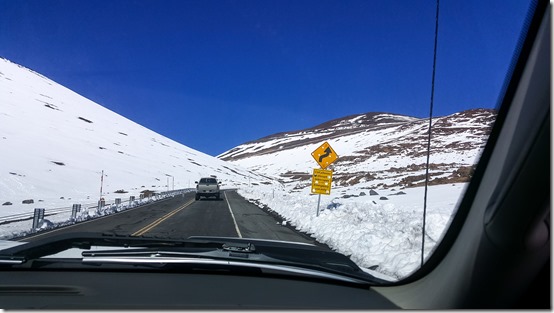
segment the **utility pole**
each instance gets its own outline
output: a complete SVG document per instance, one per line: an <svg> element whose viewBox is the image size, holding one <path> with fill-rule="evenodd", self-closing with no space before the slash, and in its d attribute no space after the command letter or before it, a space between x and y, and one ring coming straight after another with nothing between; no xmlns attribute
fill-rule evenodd
<svg viewBox="0 0 554 313"><path fill-rule="evenodd" d="M100 194L100 199L98 200L102 200L102 196L103 182L103 175L104 177L103 172L104 172L102 169L101 175L101 179Z"/></svg>

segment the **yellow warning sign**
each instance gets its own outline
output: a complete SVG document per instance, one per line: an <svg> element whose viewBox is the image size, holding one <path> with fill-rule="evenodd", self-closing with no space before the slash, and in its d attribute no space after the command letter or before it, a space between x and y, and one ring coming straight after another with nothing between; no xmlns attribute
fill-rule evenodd
<svg viewBox="0 0 554 313"><path fill-rule="evenodd" d="M319 169L314 169L312 179L312 187L311 192L315 194L322 194L329 195L331 190L332 177L333 171L329 170Z"/></svg>
<svg viewBox="0 0 554 313"><path fill-rule="evenodd" d="M324 169L332 163L338 159L338 156L332 148L328 142L324 142L323 144L314 151L312 152L312 156L321 167L323 169Z"/></svg>

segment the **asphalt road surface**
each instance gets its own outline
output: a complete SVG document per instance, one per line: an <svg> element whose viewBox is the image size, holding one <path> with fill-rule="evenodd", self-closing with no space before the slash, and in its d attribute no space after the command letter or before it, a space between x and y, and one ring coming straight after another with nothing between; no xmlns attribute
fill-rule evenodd
<svg viewBox="0 0 554 313"><path fill-rule="evenodd" d="M250 238L266 239L309 243L316 244L315 240L288 227L281 225L281 221L268 214L256 206L250 203L234 191L223 191L221 200L209 199L194 200L194 193L188 193L140 207L123 211L115 214L79 223L69 226L33 235L19 239L23 241L30 241L66 232L82 232L113 233L121 235L140 236L152 236L166 238L186 238L190 236L216 236Z"/></svg>

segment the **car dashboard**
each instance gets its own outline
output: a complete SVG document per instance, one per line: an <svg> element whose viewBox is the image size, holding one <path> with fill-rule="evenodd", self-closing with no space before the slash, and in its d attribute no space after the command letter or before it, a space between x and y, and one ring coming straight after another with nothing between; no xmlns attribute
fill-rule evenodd
<svg viewBox="0 0 554 313"><path fill-rule="evenodd" d="M398 307L381 295L370 288L306 278L275 276L260 276L254 273L238 275L207 270L202 273L167 273L144 270L136 271L109 270L95 271L79 271L64 269L57 270L24 270L0 272L0 306L4 309L46 309L50 310L71 309L215 309L387 309L397 309Z"/></svg>

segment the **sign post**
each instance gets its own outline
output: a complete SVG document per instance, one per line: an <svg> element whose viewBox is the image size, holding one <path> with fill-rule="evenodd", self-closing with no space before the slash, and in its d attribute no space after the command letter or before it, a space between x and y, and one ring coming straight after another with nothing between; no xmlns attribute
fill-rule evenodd
<svg viewBox="0 0 554 313"><path fill-rule="evenodd" d="M333 171L331 170L326 170L327 167L338 159L338 156L328 142L324 142L322 145L312 152L312 156L316 162L320 165L321 169L314 169L313 172L312 181L311 192L318 195L318 203L316 212L316 216L319 216L319 211L321 196L321 194L330 195Z"/></svg>

